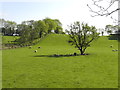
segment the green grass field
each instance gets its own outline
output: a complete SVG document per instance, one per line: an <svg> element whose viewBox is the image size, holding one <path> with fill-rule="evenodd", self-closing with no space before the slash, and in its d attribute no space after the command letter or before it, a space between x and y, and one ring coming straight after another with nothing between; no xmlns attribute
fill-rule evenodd
<svg viewBox="0 0 120 90"><path fill-rule="evenodd" d="M7 49L13 45L13 44L17 44L17 42L13 42L20 37L16 36L1 36L2 40L2 47L0 47L0 50L2 48L3 49Z"/></svg>
<svg viewBox="0 0 120 90"><path fill-rule="evenodd" d="M2 43L4 44L11 43L11 41L13 41L19 38L18 36L3 36L2 39Z"/></svg>
<svg viewBox="0 0 120 90"><path fill-rule="evenodd" d="M60 54L64 55L68 54L72 54L75 52L79 53L79 51L75 48L67 43L68 38L69 37L65 35L61 35L51 34L42 39L39 43L40 44L34 45L30 50L28 47L12 49L4 50L1 52L3 53L2 68L3 72L2 73L3 77L2 82L3 88L117 88L118 86L118 52L113 52L112 49L118 49L118 41L116 40L108 40L108 37L103 36L101 37L97 40L92 43L91 47L87 47L86 53L89 53L89 55L76 56L52 57L55 54ZM35 54L34 50L38 50L37 54L36 52ZM110 48L110 45L113 45L113 48ZM39 46L42 48L38 49L38 47Z"/></svg>

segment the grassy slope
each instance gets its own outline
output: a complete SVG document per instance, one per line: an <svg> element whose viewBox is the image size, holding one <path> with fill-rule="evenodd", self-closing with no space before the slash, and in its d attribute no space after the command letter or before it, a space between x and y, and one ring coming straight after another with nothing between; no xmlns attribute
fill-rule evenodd
<svg viewBox="0 0 120 90"><path fill-rule="evenodd" d="M112 48L108 47L111 45L114 45L114 48L117 49L117 41L113 40L108 40L107 37L102 37L97 40L97 41L93 42L91 47L88 48L86 52L91 54L90 55L84 56L61 57L48 57L44 55L63 54L68 54L76 52L79 53L75 48L71 46L66 42L68 38L67 36L63 35L48 35L47 37L43 39L40 43L32 47L32 49L28 49L28 47L9 50L3 50L3 89L4 87L8 88L10 87L25 88L63 88L61 87L68 88L68 87L73 88L114 88L118 86L118 57L118 53L116 52L112 52ZM36 53L33 51L37 49L39 51ZM41 49L36 48L41 45Z"/></svg>
<svg viewBox="0 0 120 90"><path fill-rule="evenodd" d="M2 43L4 44L8 43L8 40L10 42L15 40L19 38L20 37L14 36L2 36Z"/></svg>

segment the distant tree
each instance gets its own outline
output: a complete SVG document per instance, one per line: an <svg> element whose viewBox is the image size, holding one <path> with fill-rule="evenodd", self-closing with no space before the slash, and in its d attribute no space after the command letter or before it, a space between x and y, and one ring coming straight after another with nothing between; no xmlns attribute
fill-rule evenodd
<svg viewBox="0 0 120 90"><path fill-rule="evenodd" d="M62 26L62 24L58 19L54 19L54 21L58 24L56 25Z"/></svg>
<svg viewBox="0 0 120 90"><path fill-rule="evenodd" d="M68 39L70 39L69 42L70 43L76 47L77 49L78 47L78 51L79 50L81 55L84 55L86 48L89 47L91 42L99 37L99 33L97 33L97 29L93 26L88 26L88 24L83 24L85 23L80 24L80 22L75 22L74 24L69 26L70 29L66 31L68 34L70 38Z"/></svg>
<svg viewBox="0 0 120 90"><path fill-rule="evenodd" d="M5 21L4 19L0 19L0 29L2 34L3 32L3 35L6 33L4 25Z"/></svg>
<svg viewBox="0 0 120 90"><path fill-rule="evenodd" d="M53 31L57 34L61 34L63 32L63 28L61 26L57 26L55 30Z"/></svg>
<svg viewBox="0 0 120 90"><path fill-rule="evenodd" d="M44 21L40 20L36 21L33 23L34 30L37 30L35 31L39 33L39 36L40 38L44 36L48 33L48 27L47 23L46 25Z"/></svg>
<svg viewBox="0 0 120 90"><path fill-rule="evenodd" d="M21 43L26 43L26 42L30 43L34 40L38 38L39 38L39 34L38 30L34 28L33 23L32 21L32 25L30 22L29 24L23 23L18 26L19 28L17 29L20 29L20 35L21 35L19 40L17 40ZM28 20L27 23L29 22Z"/></svg>
<svg viewBox="0 0 120 90"><path fill-rule="evenodd" d="M22 24L21 25L21 30L22 28L21 35L18 41L21 43L25 43L29 41L31 41L30 38L30 33L29 28L31 28L26 25Z"/></svg>
<svg viewBox="0 0 120 90"><path fill-rule="evenodd" d="M45 19L36 21L32 20L24 21L20 24L16 24L16 22L11 21L7 21L3 19L0 19L0 28L2 29L2 33L5 35L9 35L18 34L20 35L20 37L18 41L20 42L18 43L28 43L26 42L30 43L31 41L31 44L33 40L40 38L48 34L49 32L50 34L53 29L55 33L61 33L62 31L62 24L58 19L54 19L46 18Z"/></svg>
<svg viewBox="0 0 120 90"><path fill-rule="evenodd" d="M21 24L17 24L17 28L16 33L20 35L22 34L23 30L25 30L25 26L29 26L29 27L33 28L33 23L36 21L32 20L27 20L29 21L22 21L22 23Z"/></svg>
<svg viewBox="0 0 120 90"><path fill-rule="evenodd" d="M56 24L57 25L55 30L54 31L55 33L60 34L63 32L62 24L58 19L54 19L54 20Z"/></svg>
<svg viewBox="0 0 120 90"><path fill-rule="evenodd" d="M17 22L11 21L7 21L3 19L0 19L0 23L2 31L3 34L6 35L13 35L14 31L15 33L15 28L17 24L15 23Z"/></svg>
<svg viewBox="0 0 120 90"><path fill-rule="evenodd" d="M23 29L23 24L17 24L17 26L16 33L20 35L18 36L21 36L21 33Z"/></svg>
<svg viewBox="0 0 120 90"><path fill-rule="evenodd" d="M115 25L114 27L115 31L116 34L120 34L120 26L119 25ZM119 35L118 37L120 37Z"/></svg>
<svg viewBox="0 0 120 90"><path fill-rule="evenodd" d="M29 27L29 29L30 37L29 37L31 42L34 40L39 38L39 34L38 30L31 27Z"/></svg>
<svg viewBox="0 0 120 90"><path fill-rule="evenodd" d="M21 21L23 22L20 24L32 26L35 21L33 20L29 20L25 21Z"/></svg>
<svg viewBox="0 0 120 90"><path fill-rule="evenodd" d="M17 23L13 21L6 21L7 27L6 28L8 36L9 35L13 35L15 31L15 26L16 28Z"/></svg>
<svg viewBox="0 0 120 90"><path fill-rule="evenodd" d="M112 34L113 32L113 25L106 25L105 30L106 30L108 34Z"/></svg>
<svg viewBox="0 0 120 90"><path fill-rule="evenodd" d="M43 21L44 21L47 26L48 24L48 33L51 33L51 31L56 29L57 24L56 23L53 19L47 18L43 19Z"/></svg>
<svg viewBox="0 0 120 90"><path fill-rule="evenodd" d="M118 34L119 33L118 30L120 27L118 25L112 26L114 25L106 25L105 28L105 32L106 30L108 34Z"/></svg>
<svg viewBox="0 0 120 90"><path fill-rule="evenodd" d="M48 33L51 33L52 29L55 33L62 33L63 28L62 27L62 23L57 19L46 18L44 19L43 20L48 27Z"/></svg>

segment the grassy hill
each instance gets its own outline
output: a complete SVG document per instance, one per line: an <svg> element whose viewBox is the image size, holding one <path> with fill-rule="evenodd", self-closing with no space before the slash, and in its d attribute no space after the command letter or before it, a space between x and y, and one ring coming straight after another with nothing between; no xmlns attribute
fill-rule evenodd
<svg viewBox="0 0 120 90"><path fill-rule="evenodd" d="M1 36L2 40L2 47L0 49L7 49L14 45L15 46L14 44L17 44L17 42L13 42L20 37L16 36Z"/></svg>
<svg viewBox="0 0 120 90"><path fill-rule="evenodd" d="M97 40L93 42L91 46L87 49L86 53L89 53L89 55L77 56L71 56L53 57L54 54L60 54L64 55L68 54L72 54L75 52L79 53L79 51L75 48L67 43L68 37L67 35L61 35L51 34L42 39L39 43L40 44L34 45L30 50L28 47L12 49L8 50L3 50L3 62L2 60L3 66L2 65L3 74L3 81L2 79L3 88L55 88L117 88L118 86L118 52L113 52L112 49L117 49L118 47L118 42L115 40L108 40L108 37L101 37ZM36 52L35 54L34 50L38 50L37 54ZM110 48L110 45L113 45L113 48ZM42 48L38 49L39 45Z"/></svg>
<svg viewBox="0 0 120 90"><path fill-rule="evenodd" d="M16 36L2 36L2 42L3 44L7 44L8 42L11 43L9 42L14 41L20 37Z"/></svg>

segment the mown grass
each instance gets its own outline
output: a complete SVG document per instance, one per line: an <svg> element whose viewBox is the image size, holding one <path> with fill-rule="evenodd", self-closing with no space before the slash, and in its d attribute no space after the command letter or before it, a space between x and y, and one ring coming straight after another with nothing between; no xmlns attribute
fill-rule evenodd
<svg viewBox="0 0 120 90"><path fill-rule="evenodd" d="M97 40L92 43L91 47L89 47L85 52L90 54L88 55L75 56L55 57L49 57L50 55L59 54L64 55L68 54L72 54L75 52L79 53L79 51L75 48L67 43L68 37L69 36L63 35L59 35L53 34L47 36L43 39L41 40L39 44L35 45L30 49L28 47L13 49L7 50L3 50L3 59L2 63L3 63L2 69L3 71L2 76L3 74L3 80L2 82L3 88L55 88L117 88L118 86L118 52L113 52L112 49L117 49L118 47L118 42L115 40L108 40L108 37L101 37ZM37 54L36 52L35 54L34 50L38 50ZM113 48L110 48L110 45L113 45ZM42 48L38 49L38 47L39 46Z"/></svg>

